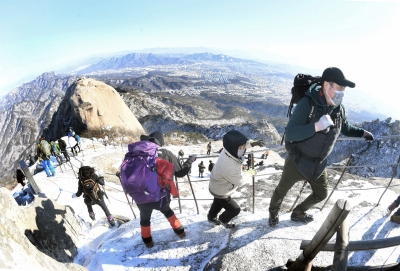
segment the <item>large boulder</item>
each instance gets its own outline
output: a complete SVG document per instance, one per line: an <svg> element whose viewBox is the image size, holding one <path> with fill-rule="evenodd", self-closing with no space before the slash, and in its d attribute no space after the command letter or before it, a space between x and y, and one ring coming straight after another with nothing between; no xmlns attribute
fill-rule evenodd
<svg viewBox="0 0 400 271"><path fill-rule="evenodd" d="M78 238L81 233L82 229L78 219L74 214L72 208L61 205L50 199L37 197L31 206L19 207L7 188L0 188L0 269L47 270L87 270L85 268L72 262L77 253L77 246Z"/></svg>
<svg viewBox="0 0 400 271"><path fill-rule="evenodd" d="M124 133L132 133L135 135L145 134L144 130L142 126L116 90L103 82L88 78L82 77L75 81L67 90L63 100L60 105L57 112L52 121L52 137L65 136L68 127L73 127L75 131L79 133L85 130L96 130L103 129L104 127L117 129Z"/></svg>

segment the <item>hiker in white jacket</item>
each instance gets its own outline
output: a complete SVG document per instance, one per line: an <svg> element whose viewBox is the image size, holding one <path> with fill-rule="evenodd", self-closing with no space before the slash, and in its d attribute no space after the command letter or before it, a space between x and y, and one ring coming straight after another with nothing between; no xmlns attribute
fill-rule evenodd
<svg viewBox="0 0 400 271"><path fill-rule="evenodd" d="M222 225L227 228L234 228L235 224L229 222L240 213L240 206L231 197L238 187L242 186L244 183L241 173L247 143L249 143L249 147L260 146L264 146L264 142L261 140L250 140L240 132L235 130L232 130L223 136L223 149L210 175L209 191L214 197L214 199L208 214L208 220L215 225ZM226 210L217 218L218 214L222 209Z"/></svg>

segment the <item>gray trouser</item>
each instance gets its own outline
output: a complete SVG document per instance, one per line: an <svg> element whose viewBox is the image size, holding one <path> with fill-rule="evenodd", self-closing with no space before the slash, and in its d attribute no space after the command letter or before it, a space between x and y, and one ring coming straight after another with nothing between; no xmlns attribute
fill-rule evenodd
<svg viewBox="0 0 400 271"><path fill-rule="evenodd" d="M305 178L298 172L293 163L290 157L291 156L287 156L284 166L283 172L279 183L275 190L271 199L270 206L269 210L279 210L281 206L283 200L287 193L293 186L296 182L305 180ZM312 193L301 203L296 206L294 210L297 211L304 212L311 208L311 207L325 199L328 195L328 180L326 170L324 170L320 177L314 181L309 181L307 180L311 187Z"/></svg>

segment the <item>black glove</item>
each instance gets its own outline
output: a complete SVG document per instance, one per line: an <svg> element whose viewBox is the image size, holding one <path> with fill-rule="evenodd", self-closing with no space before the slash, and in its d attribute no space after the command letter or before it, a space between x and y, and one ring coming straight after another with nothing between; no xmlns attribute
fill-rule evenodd
<svg viewBox="0 0 400 271"><path fill-rule="evenodd" d="M263 147L265 144L263 140L250 140L250 143L251 147L258 146Z"/></svg>
<svg viewBox="0 0 400 271"><path fill-rule="evenodd" d="M368 141L370 140L374 140L374 136L368 131L364 130L363 138L364 138Z"/></svg>
<svg viewBox="0 0 400 271"><path fill-rule="evenodd" d="M187 161L191 162L192 164L195 160L196 162L197 157L196 154L192 154L194 155L190 155Z"/></svg>

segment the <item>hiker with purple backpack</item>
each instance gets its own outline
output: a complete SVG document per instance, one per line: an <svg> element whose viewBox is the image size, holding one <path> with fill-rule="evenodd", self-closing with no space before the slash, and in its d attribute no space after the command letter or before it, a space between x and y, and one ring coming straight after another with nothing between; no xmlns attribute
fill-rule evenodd
<svg viewBox="0 0 400 271"><path fill-rule="evenodd" d="M191 155L182 165L178 160L176 156L170 151L161 147L165 144L163 135L159 130L148 135L142 135L139 141L128 145L129 152L126 154L120 171L121 182L125 192L130 195L135 202L140 211L140 223L142 240L147 247L153 247L153 240L151 234L151 215L154 209L162 212L167 219L175 234L181 238L186 236L184 228L170 207L170 194L175 195L173 191L177 192L173 180L173 176L180 177L187 176L192 164L196 159L196 155Z"/></svg>

